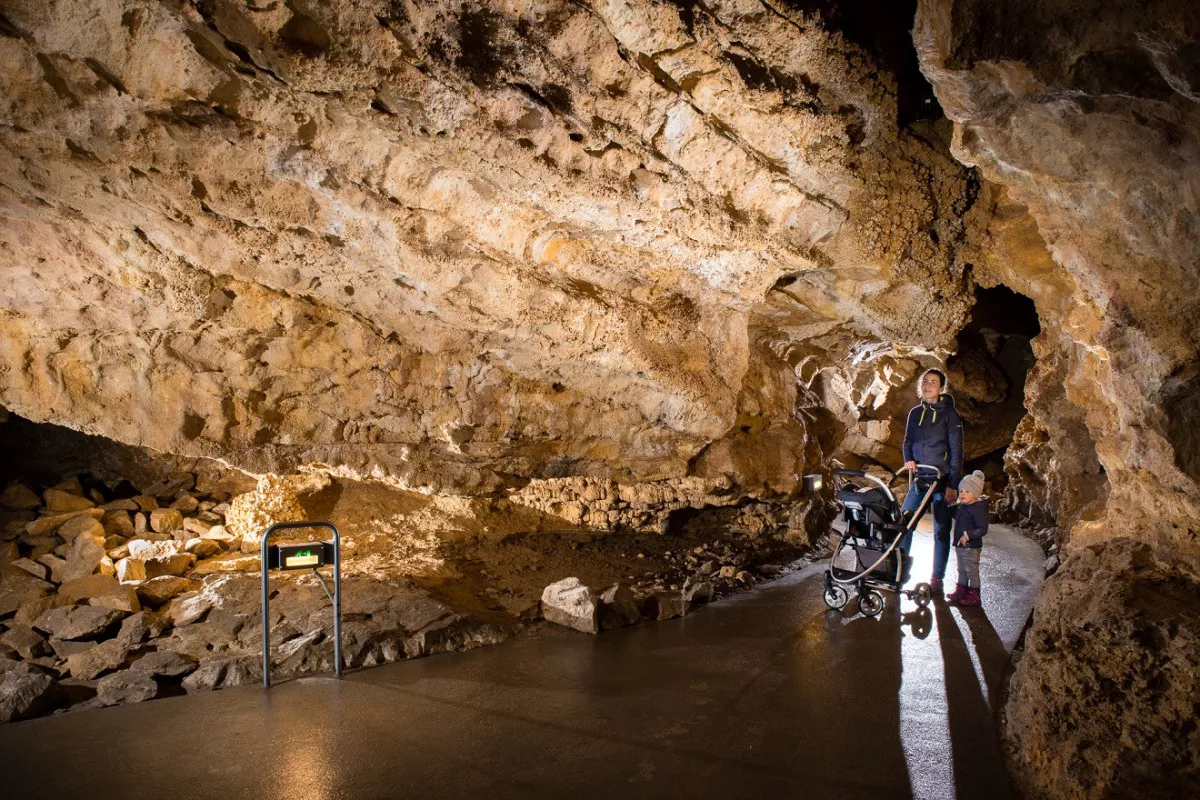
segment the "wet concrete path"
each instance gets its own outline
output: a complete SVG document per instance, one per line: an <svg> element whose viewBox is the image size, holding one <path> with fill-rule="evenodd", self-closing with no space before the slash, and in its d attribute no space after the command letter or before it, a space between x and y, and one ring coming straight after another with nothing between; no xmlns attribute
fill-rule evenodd
<svg viewBox="0 0 1200 800"><path fill-rule="evenodd" d="M843 613L824 608L819 564L744 595L724 600L680 620L639 626L595 638L568 632L515 640L499 646L361 671L342 680L309 677L264 690L249 687L17 723L0 728L0 796L19 798L172 798L326 800L336 798L786 798L1004 798L1011 794L1000 760L992 709L1008 657L1033 605L1044 561L1038 545L997 525L983 550L984 608L959 611L936 601L927 615L893 595L879 620L856 615L853 598ZM933 537L917 534L915 580L927 577Z"/></svg>

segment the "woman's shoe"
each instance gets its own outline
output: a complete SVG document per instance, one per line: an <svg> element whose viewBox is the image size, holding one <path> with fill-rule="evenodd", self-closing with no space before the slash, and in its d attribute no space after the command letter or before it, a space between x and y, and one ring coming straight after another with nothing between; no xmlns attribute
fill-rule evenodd
<svg viewBox="0 0 1200 800"><path fill-rule="evenodd" d="M932 577L929 583L932 595L938 597L943 596L944 592L943 578Z"/></svg>

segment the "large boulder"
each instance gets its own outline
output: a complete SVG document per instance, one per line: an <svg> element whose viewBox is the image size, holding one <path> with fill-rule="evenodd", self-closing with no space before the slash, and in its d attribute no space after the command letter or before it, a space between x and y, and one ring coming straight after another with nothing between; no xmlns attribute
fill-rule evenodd
<svg viewBox="0 0 1200 800"><path fill-rule="evenodd" d="M50 650L45 638L36 631L29 627L13 624L0 637L0 643L11 648L25 660L32 660L49 654Z"/></svg>
<svg viewBox="0 0 1200 800"><path fill-rule="evenodd" d="M600 599L598 593L581 583L578 578L570 577L549 585L544 589L541 599L541 614L547 620L585 633L596 634L600 633Z"/></svg>
<svg viewBox="0 0 1200 800"><path fill-rule="evenodd" d="M187 655L167 650L159 650L147 654L138 659L130 668L133 671L144 673L149 675L170 678L181 678L195 670L198 664L197 660Z"/></svg>
<svg viewBox="0 0 1200 800"><path fill-rule="evenodd" d="M641 618L641 607L631 589L623 584L616 584L600 595L600 625L603 630L608 630L638 623Z"/></svg>
<svg viewBox="0 0 1200 800"><path fill-rule="evenodd" d="M646 617L659 621L676 618L686 614L688 606L681 592L658 591L647 597L643 603L643 612Z"/></svg>
<svg viewBox="0 0 1200 800"><path fill-rule="evenodd" d="M156 638L165 632L171 625L170 620L162 613L143 610L124 619L118 632L116 638L132 648L149 639Z"/></svg>
<svg viewBox="0 0 1200 800"><path fill-rule="evenodd" d="M182 576L196 564L197 556L187 550L186 542L177 540L151 541L144 539L133 539L128 544L129 557L143 562L144 575L146 579L167 575Z"/></svg>
<svg viewBox="0 0 1200 800"><path fill-rule="evenodd" d="M83 606L63 606L49 610L36 620L34 627L55 638L68 640L97 638L115 626L115 624L126 616L125 612L100 606L85 605Z"/></svg>
<svg viewBox="0 0 1200 800"><path fill-rule="evenodd" d="M167 615L173 625L179 627L190 625L201 620L213 606L213 599L205 593L197 591L183 594L172 599L167 610Z"/></svg>
<svg viewBox="0 0 1200 800"><path fill-rule="evenodd" d="M155 558L166 558L181 554L186 552L186 543L174 540L154 541L141 538L135 538L127 543L129 557L139 559L144 561Z"/></svg>
<svg viewBox="0 0 1200 800"><path fill-rule="evenodd" d="M47 511L55 514L75 512L93 508L95 503L81 496L52 488L45 491L43 495Z"/></svg>
<svg viewBox="0 0 1200 800"><path fill-rule="evenodd" d="M21 483L11 483L0 495L0 506L9 509L18 509L23 510L40 508L42 502L41 498L27 486Z"/></svg>
<svg viewBox="0 0 1200 800"><path fill-rule="evenodd" d="M226 526L229 532L242 538L241 543L243 552L258 552L260 548L259 538L268 526L277 522L297 521L305 519L304 511L299 501L299 495L293 482L287 479L274 476L266 476L260 479L254 491L239 495L231 500Z"/></svg>
<svg viewBox="0 0 1200 800"><path fill-rule="evenodd" d="M5 664L0 663L0 724L33 717L47 711L53 700L55 681L51 676L34 666L20 662L9 662Z"/></svg>
<svg viewBox="0 0 1200 800"><path fill-rule="evenodd" d="M132 538L135 534L134 526L129 512L122 510L110 510L105 513L101 521L107 537L117 536L126 539ZM62 528L59 533L62 535Z"/></svg>
<svg viewBox="0 0 1200 800"><path fill-rule="evenodd" d="M232 613L259 614L261 598L261 583L259 577L252 575L225 575L208 578L200 590L179 595L170 601L167 613L175 626L185 626L198 621L213 608L226 610ZM297 611L297 604L277 602L277 606L286 605ZM321 592L317 587L309 594L314 597Z"/></svg>
<svg viewBox="0 0 1200 800"><path fill-rule="evenodd" d="M237 656L216 656L202 659L196 670L183 679L182 685L188 693L207 690L240 686L257 683L262 680L261 658L257 655L248 654Z"/></svg>
<svg viewBox="0 0 1200 800"><path fill-rule="evenodd" d="M24 602L42 597L51 592L54 588L53 584L39 579L25 571L15 568L8 564L0 565L0 618L4 618L16 612Z"/></svg>
<svg viewBox="0 0 1200 800"><path fill-rule="evenodd" d="M62 567L61 574L64 582L69 582L75 579L92 575L107 558L102 526L99 534L82 533L75 538L66 557L66 564Z"/></svg>
<svg viewBox="0 0 1200 800"><path fill-rule="evenodd" d="M125 557L118 560L115 564L115 576L118 581L122 583L136 583L146 580L146 573L145 562L140 559Z"/></svg>
<svg viewBox="0 0 1200 800"><path fill-rule="evenodd" d="M93 516L81 515L67 520L57 528L56 534L67 542L72 543L81 535L86 534L103 539L108 535L104 525Z"/></svg>
<svg viewBox="0 0 1200 800"><path fill-rule="evenodd" d="M114 575L90 575L65 582L59 587L58 594L73 601L86 602L94 606L100 606L128 613L135 613L141 609L134 586L121 584Z"/></svg>
<svg viewBox="0 0 1200 800"><path fill-rule="evenodd" d="M175 555L152 558L145 561L145 574L148 581L161 576L183 576L192 569L196 563L197 557L192 553L186 552Z"/></svg>
<svg viewBox="0 0 1200 800"><path fill-rule="evenodd" d="M160 688L152 673L132 668L128 668L102 677L96 685L96 693L95 704L102 706L137 703L156 698L160 693Z"/></svg>
<svg viewBox="0 0 1200 800"><path fill-rule="evenodd" d="M12 624L28 626L33 626L37 619L51 609L63 606L71 606L76 603L71 599L56 593L50 594L33 596L26 599L21 603L11 621Z"/></svg>
<svg viewBox="0 0 1200 800"><path fill-rule="evenodd" d="M38 579L45 580L49 578L49 570L45 564L26 558L19 558L10 562L10 566L14 568L21 569Z"/></svg>
<svg viewBox="0 0 1200 800"><path fill-rule="evenodd" d="M72 677L84 680L89 680L107 672L118 669L125 665L129 654L129 647L118 639L110 639L67 657L67 667Z"/></svg>
<svg viewBox="0 0 1200 800"><path fill-rule="evenodd" d="M222 547L218 540L197 537L188 539L185 543L186 551L194 556L198 559L208 558L220 554Z"/></svg>
<svg viewBox="0 0 1200 800"><path fill-rule="evenodd" d="M162 534L172 534L183 529L183 517L180 511L173 509L155 509L150 512L149 519L150 527L154 532Z"/></svg>
<svg viewBox="0 0 1200 800"><path fill-rule="evenodd" d="M37 562L43 564L47 569L50 582L58 584L63 581L62 573L66 563L65 559L51 553L47 553L37 557Z"/></svg>
<svg viewBox="0 0 1200 800"><path fill-rule="evenodd" d="M25 524L25 530L28 535L34 537L46 536L54 533L64 524L79 517L87 517L97 520L101 518L104 512L100 509L91 508L80 511L44 516Z"/></svg>
<svg viewBox="0 0 1200 800"><path fill-rule="evenodd" d="M148 607L156 608L168 602L180 594L199 590L203 586L201 581L169 575L165 575L151 578L140 584L136 589L139 600Z"/></svg>

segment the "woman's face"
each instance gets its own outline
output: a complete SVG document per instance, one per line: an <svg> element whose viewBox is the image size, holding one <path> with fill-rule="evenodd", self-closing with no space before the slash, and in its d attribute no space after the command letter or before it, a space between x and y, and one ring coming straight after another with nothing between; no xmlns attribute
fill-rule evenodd
<svg viewBox="0 0 1200 800"><path fill-rule="evenodd" d="M941 379L935 374L930 373L923 376L921 380L920 390L922 399L931 403L937 401L940 396L942 389Z"/></svg>

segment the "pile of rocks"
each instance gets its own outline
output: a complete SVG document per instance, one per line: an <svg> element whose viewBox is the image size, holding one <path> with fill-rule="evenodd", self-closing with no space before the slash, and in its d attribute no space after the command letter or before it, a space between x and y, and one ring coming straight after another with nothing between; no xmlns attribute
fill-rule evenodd
<svg viewBox="0 0 1200 800"><path fill-rule="evenodd" d="M668 559L677 563L669 572L641 577L629 575L632 584L618 583L602 591L585 585L576 577L567 578L547 586L543 592L540 604L541 615L548 621L587 633L595 634L648 620L658 621L680 617L716 598L747 588L761 580L772 579L801 568L827 555L829 544L821 541L803 557L784 564L750 564L750 555L728 542L713 542L698 546L685 553L666 553Z"/></svg>
<svg viewBox="0 0 1200 800"><path fill-rule="evenodd" d="M703 582L709 584L714 596L723 596L756 583L756 576L777 577L784 568L774 565L758 566L752 574L746 567L752 558L733 543L726 541L706 543L685 552L668 551L665 555L672 568L662 572L639 576L633 574L626 576L635 595L644 601L656 595L682 593L687 586Z"/></svg>
<svg viewBox="0 0 1200 800"><path fill-rule="evenodd" d="M128 484L114 488L74 478L38 493L24 484L11 484L0 496L0 622L0 722L31 717L61 708L78 709L134 702L174 694L261 681L260 581L256 573L222 572L219 565L258 560L223 556L241 542L222 525L231 499L227 493L196 486L195 475L182 474L139 491ZM346 667L365 666L500 641L507 631L460 615L406 581L355 580L343 580L343 644ZM276 581L271 634L276 677L333 670L332 617L325 594L312 576L286 577Z"/></svg>
<svg viewBox="0 0 1200 800"><path fill-rule="evenodd" d="M626 530L657 533L666 533L671 513L684 509L733 505L740 501L738 494L729 492L728 482L690 477L625 484L620 484L608 479L580 477L533 479L523 488L510 494L511 501L560 518L568 524L603 530Z"/></svg>
<svg viewBox="0 0 1200 800"><path fill-rule="evenodd" d="M140 491L125 482L114 488L90 481L87 490L77 476L37 494L21 482L9 485L0 497L3 520L0 550L3 582L0 586L0 618L24 610L27 617L38 600L49 611L50 595L69 602L97 600L96 604L133 613L143 604L160 605L191 586L181 578L195 568L199 560L214 557L228 549L234 538L223 525L231 496L226 492L197 490L195 476L185 472Z"/></svg>

